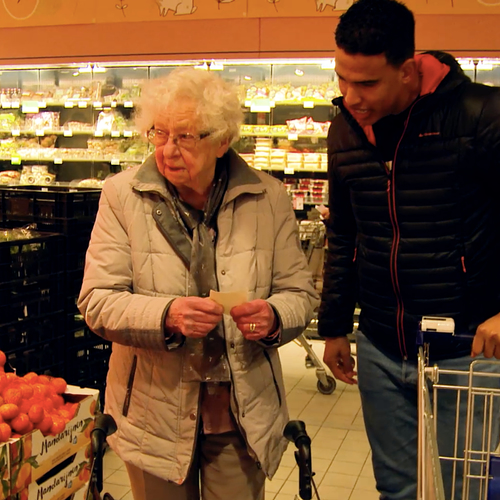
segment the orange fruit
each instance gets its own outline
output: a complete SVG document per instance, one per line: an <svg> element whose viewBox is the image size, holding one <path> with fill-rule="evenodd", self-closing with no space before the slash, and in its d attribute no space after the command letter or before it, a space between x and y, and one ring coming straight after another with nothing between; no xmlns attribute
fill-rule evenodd
<svg viewBox="0 0 500 500"><path fill-rule="evenodd" d="M52 417L49 415L45 415L44 419L42 421L35 425L35 428L39 429L44 435L48 435L50 432L53 422Z"/></svg>
<svg viewBox="0 0 500 500"><path fill-rule="evenodd" d="M29 426L30 422L28 415L24 413L19 413L16 417L11 420L11 428L15 431L21 434L24 434L29 429L30 425Z"/></svg>
<svg viewBox="0 0 500 500"><path fill-rule="evenodd" d="M38 382L42 384L46 385L50 384L51 380L47 375L39 375L38 378Z"/></svg>
<svg viewBox="0 0 500 500"><path fill-rule="evenodd" d="M38 376L37 374L33 372L30 372L25 375L24 374L23 380L29 384L33 384L37 382L38 382Z"/></svg>
<svg viewBox="0 0 500 500"><path fill-rule="evenodd" d="M23 383L19 385L19 389L21 392L23 398L25 399L29 399L34 396L33 395L34 391L32 386L27 384L23 384Z"/></svg>
<svg viewBox="0 0 500 500"><path fill-rule="evenodd" d="M21 391L17 388L13 387L8 387L10 388L5 389L3 393L4 403L10 403L14 404L18 406L20 405L22 399L22 395Z"/></svg>
<svg viewBox="0 0 500 500"><path fill-rule="evenodd" d="M11 428L7 423L3 422L1 423L0 424L0 442L6 442L11 436Z"/></svg>
<svg viewBox="0 0 500 500"><path fill-rule="evenodd" d="M36 403L31 406L31 407L28 412L28 414L30 421L34 424L36 424L41 423L45 416L45 412L44 409L41 404Z"/></svg>
<svg viewBox="0 0 500 500"><path fill-rule="evenodd" d="M6 357L5 353L2 351L0 351L0 366L3 367L5 366L7 358Z"/></svg>
<svg viewBox="0 0 500 500"><path fill-rule="evenodd" d="M52 415L53 423L50 430L50 434L55 435L56 435L64 431L66 424L63 418L55 415L53 417Z"/></svg>
<svg viewBox="0 0 500 500"><path fill-rule="evenodd" d="M42 403L41 403L46 412L51 413L54 409L54 403L52 399L47 397L48 398L43 399Z"/></svg>
<svg viewBox="0 0 500 500"><path fill-rule="evenodd" d="M62 394L66 391L67 385L66 381L62 378L58 377L51 379L51 385L54 387L57 394Z"/></svg>
<svg viewBox="0 0 500 500"><path fill-rule="evenodd" d="M31 406L32 405L31 400L22 399L20 404L19 407L20 413L28 413Z"/></svg>
<svg viewBox="0 0 500 500"><path fill-rule="evenodd" d="M46 390L44 385L39 383L36 383L32 385L33 389L33 397L41 399L45 398L46 394Z"/></svg>
<svg viewBox="0 0 500 500"><path fill-rule="evenodd" d="M2 372L0 372L0 392L7 386L8 382L8 380L6 374Z"/></svg>
<svg viewBox="0 0 500 500"><path fill-rule="evenodd" d="M64 404L65 403L63 397L58 394L54 394L50 396L50 398L54 404L54 408L58 409L62 407Z"/></svg>
<svg viewBox="0 0 500 500"><path fill-rule="evenodd" d="M0 414L4 420L10 420L16 417L19 413L19 408L17 405L8 403L1 406L0 407Z"/></svg>
<svg viewBox="0 0 500 500"><path fill-rule="evenodd" d="M6 373L5 375L8 381L10 382L14 381L18 379L17 375L15 373L9 372L10 373Z"/></svg>

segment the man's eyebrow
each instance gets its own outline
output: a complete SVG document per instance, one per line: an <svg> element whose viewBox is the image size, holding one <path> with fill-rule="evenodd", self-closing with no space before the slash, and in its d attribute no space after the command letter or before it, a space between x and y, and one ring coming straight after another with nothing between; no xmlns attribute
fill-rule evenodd
<svg viewBox="0 0 500 500"><path fill-rule="evenodd" d="M373 80L367 80L353 81L349 83L358 84L374 84L378 82L380 80L376 79L371 79ZM339 79L340 80L346 81L344 77L340 74L337 72L336 71L337 76Z"/></svg>

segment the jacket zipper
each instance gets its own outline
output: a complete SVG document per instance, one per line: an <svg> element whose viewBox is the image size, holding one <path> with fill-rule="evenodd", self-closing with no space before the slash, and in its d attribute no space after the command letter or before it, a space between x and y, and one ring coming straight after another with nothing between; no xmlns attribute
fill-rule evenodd
<svg viewBox="0 0 500 500"><path fill-rule="evenodd" d="M129 409L131 399L132 391L135 375L137 364L137 355L134 355L131 368L127 385L126 395L124 401L122 413L123 416L127 417Z"/></svg>
<svg viewBox="0 0 500 500"><path fill-rule="evenodd" d="M396 161L399 148L407 129L412 111L417 103L422 98L418 98L413 104L410 109L405 122L404 128L395 150L391 169L388 173L389 176L387 186L388 202L390 218L393 230L393 238L390 257L390 267L391 279L397 303L397 308L396 327L400 351L402 358L406 360L408 356L405 339L404 324L404 303L398 280L397 258L399 249L400 239L400 230L397 217L395 193L395 179Z"/></svg>
<svg viewBox="0 0 500 500"><path fill-rule="evenodd" d="M275 374L269 354L265 349L263 352L265 357L269 364L271 371L278 398L280 408L282 405L282 399L280 391Z"/></svg>

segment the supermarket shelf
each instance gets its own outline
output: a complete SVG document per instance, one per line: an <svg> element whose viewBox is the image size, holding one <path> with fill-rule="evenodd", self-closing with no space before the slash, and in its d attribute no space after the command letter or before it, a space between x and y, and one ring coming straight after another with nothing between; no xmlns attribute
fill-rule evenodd
<svg viewBox="0 0 500 500"><path fill-rule="evenodd" d="M42 129L38 130L28 129L17 129L6 129L0 130L0 134L6 134L14 137L19 136L37 136L41 137L49 135L62 135L66 137L89 135L97 137L111 137L115 138L125 137L123 138L132 137L136 137L140 135L137 131L129 130L101 130L101 131L91 128L84 130L70 130L61 128L59 129Z"/></svg>

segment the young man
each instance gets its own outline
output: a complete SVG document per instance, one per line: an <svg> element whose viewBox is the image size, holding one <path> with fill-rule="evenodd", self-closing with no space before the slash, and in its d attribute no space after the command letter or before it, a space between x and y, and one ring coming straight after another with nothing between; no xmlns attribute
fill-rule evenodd
<svg viewBox="0 0 500 500"><path fill-rule="evenodd" d="M327 258L318 333L326 339L324 359L336 378L350 384L357 383L346 335L351 332L355 302L361 304L360 332L357 337L358 377L366 427L372 450L375 475L381 498L393 500L416 499L417 470L417 397L416 336L422 315L453 317L457 333L475 335L473 342L446 337L431 343L431 361L436 361L441 368L468 369L473 357L500 358L500 212L497 191L500 182L500 90L471 82L451 55L437 52L414 55L414 14L404 5L394 0L358 0L341 16L336 33L336 71L343 96L333 101L342 111L333 121L328 136L329 157L330 213ZM438 433L440 454L451 452L455 402L442 400ZM450 491L451 479L445 465L445 490ZM498 377L491 382L498 387Z"/></svg>

